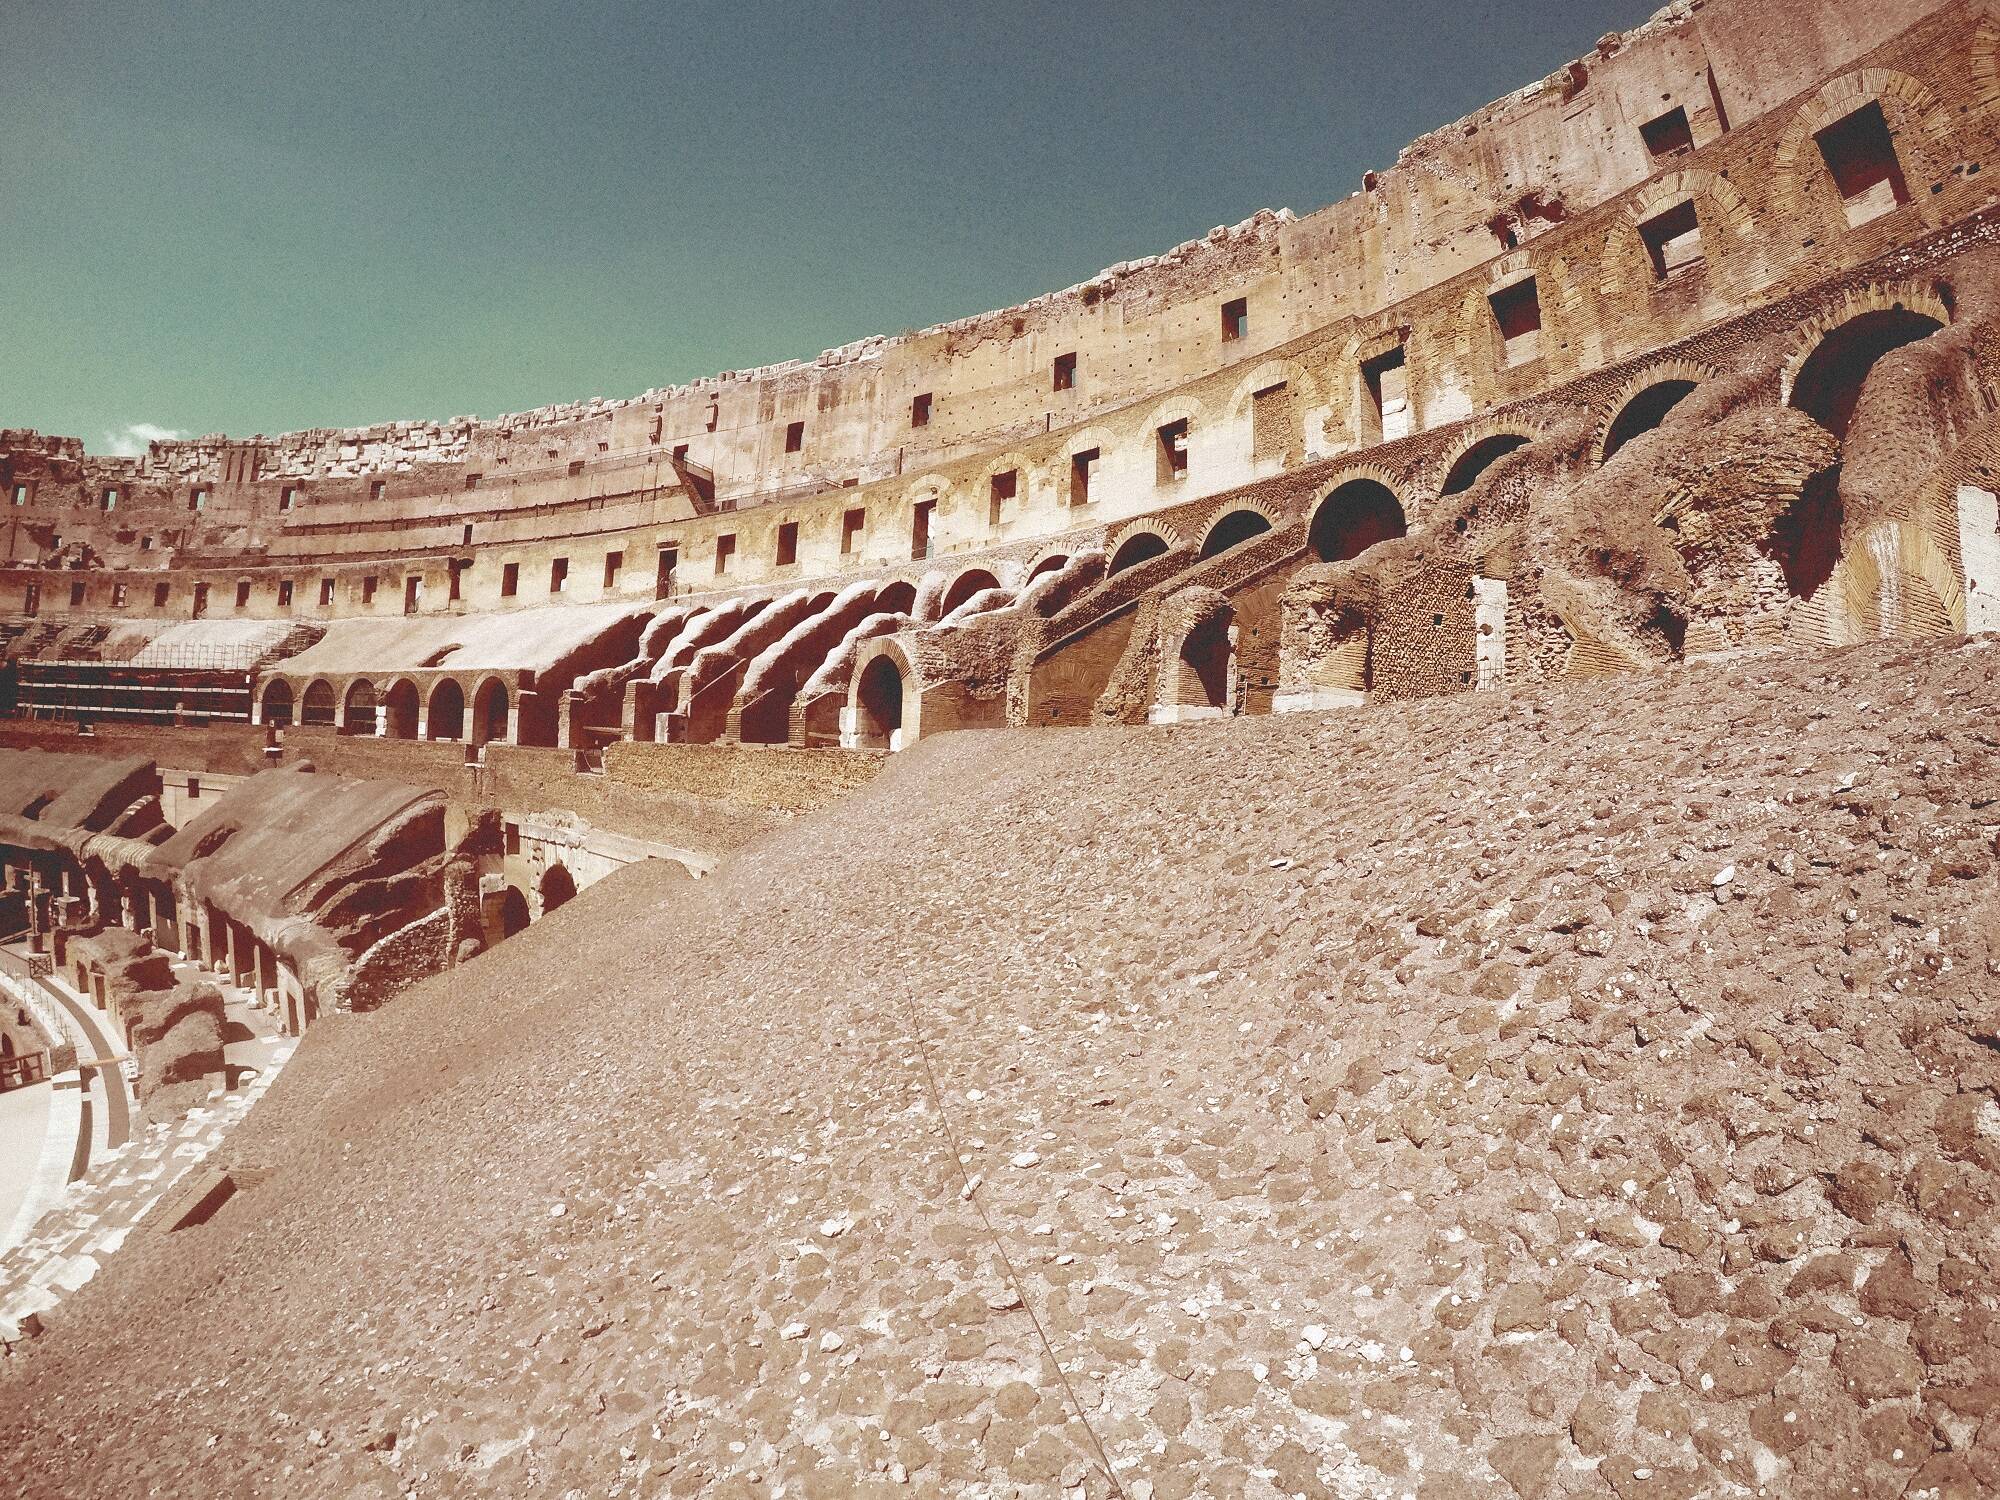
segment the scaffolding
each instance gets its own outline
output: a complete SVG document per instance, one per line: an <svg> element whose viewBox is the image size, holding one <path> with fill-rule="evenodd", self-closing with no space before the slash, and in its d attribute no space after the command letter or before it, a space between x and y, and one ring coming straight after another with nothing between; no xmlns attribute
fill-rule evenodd
<svg viewBox="0 0 2000 1500"><path fill-rule="evenodd" d="M187 724L250 721L255 649L193 647L150 654L146 663L79 658L15 661L14 716L32 719L80 722L121 721Z"/></svg>

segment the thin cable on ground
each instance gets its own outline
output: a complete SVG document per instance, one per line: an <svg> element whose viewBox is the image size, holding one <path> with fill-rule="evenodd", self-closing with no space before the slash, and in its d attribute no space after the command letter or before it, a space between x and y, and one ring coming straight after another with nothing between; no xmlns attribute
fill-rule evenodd
<svg viewBox="0 0 2000 1500"><path fill-rule="evenodd" d="M982 1221L1009 1280L1028 1317L1071 1406L1097 1454L1100 1470L1116 1495L1123 1499L1125 1493L1102 1443L1084 1411L1047 1334L1028 1297L1024 1285L967 1172L963 1154L951 1122L934 1071L925 1034L913 1000L906 1000L903 1005L915 1036L928 1087L955 1166L964 1185L964 1197L971 1202Z"/></svg>

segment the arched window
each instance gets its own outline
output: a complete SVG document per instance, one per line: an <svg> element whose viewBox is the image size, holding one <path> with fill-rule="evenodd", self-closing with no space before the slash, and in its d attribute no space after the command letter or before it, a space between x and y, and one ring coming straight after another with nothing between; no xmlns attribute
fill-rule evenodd
<svg viewBox="0 0 2000 1500"><path fill-rule="evenodd" d="M1516 434L1497 434L1474 443L1454 462L1446 477L1441 492L1445 495L1458 494L1470 489L1491 465L1506 454L1526 445L1530 440L1527 436Z"/></svg>
<svg viewBox="0 0 2000 1500"><path fill-rule="evenodd" d="M372 683L364 679L359 679L350 684L345 700L345 733L361 735L373 735L376 729L376 696Z"/></svg>
<svg viewBox="0 0 2000 1500"><path fill-rule="evenodd" d="M1683 379L1669 379L1649 386L1634 395L1612 421L1607 431L1603 457L1607 461L1633 439L1660 427L1671 410L1695 390L1695 382Z"/></svg>
<svg viewBox="0 0 2000 1500"><path fill-rule="evenodd" d="M477 745L495 741L505 742L508 738L509 695L503 683L497 678L489 678L478 687L475 694L472 733L472 742Z"/></svg>
<svg viewBox="0 0 2000 1500"><path fill-rule="evenodd" d="M899 748L898 736L904 721L904 680L894 661L887 656L876 656L863 669L857 686L855 726L857 740L863 748Z"/></svg>
<svg viewBox="0 0 2000 1500"><path fill-rule="evenodd" d="M1357 477L1334 490L1316 509L1309 531L1309 546L1322 561L1334 562L1352 559L1380 542L1406 535L1407 524L1403 509L1393 492L1378 481Z"/></svg>
<svg viewBox="0 0 2000 1500"><path fill-rule="evenodd" d="M330 727L334 724L336 715L336 698L333 686L322 678L311 683L306 689L300 704L300 722L303 726L316 727Z"/></svg>
<svg viewBox="0 0 2000 1500"><path fill-rule="evenodd" d="M1271 521L1259 512L1245 509L1231 512L1216 522L1202 542L1199 555L1204 560L1229 550L1271 530Z"/></svg>
<svg viewBox="0 0 2000 1500"><path fill-rule="evenodd" d="M428 709L428 737L432 740L459 740L464 738L465 701L462 689L454 679L444 678L433 688Z"/></svg>
<svg viewBox="0 0 2000 1500"><path fill-rule="evenodd" d="M1794 380L1790 403L1844 441L1866 380L1876 364L1891 351L1930 336L1943 326L1936 319L1903 308L1863 313L1831 330L1800 368Z"/></svg>
<svg viewBox="0 0 2000 1500"><path fill-rule="evenodd" d="M1141 531L1129 536L1115 551L1109 565L1109 573L1115 575L1166 553L1170 549L1165 539L1155 532Z"/></svg>
<svg viewBox="0 0 2000 1500"><path fill-rule="evenodd" d="M974 569L968 571L955 580L945 594L942 603L942 613L948 615L980 592L998 588L999 582L988 570Z"/></svg>
<svg viewBox="0 0 2000 1500"><path fill-rule="evenodd" d="M273 679L266 687L263 694L261 719L265 724L283 727L292 724L294 708L294 694L291 685L282 679Z"/></svg>
<svg viewBox="0 0 2000 1500"><path fill-rule="evenodd" d="M382 699L384 735L390 738L411 739L416 737L420 708L420 701L416 685L407 679L401 679L390 686Z"/></svg>

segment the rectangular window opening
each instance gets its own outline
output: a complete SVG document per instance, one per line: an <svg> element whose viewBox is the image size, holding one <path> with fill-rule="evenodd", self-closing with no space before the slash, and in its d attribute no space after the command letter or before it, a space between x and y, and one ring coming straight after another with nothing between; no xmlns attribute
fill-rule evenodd
<svg viewBox="0 0 2000 1500"><path fill-rule="evenodd" d="M579 477L584 473L585 461L581 459L573 459L567 463L567 476L572 478Z"/></svg>
<svg viewBox="0 0 2000 1500"><path fill-rule="evenodd" d="M520 566L518 562L510 562L503 563L500 592L502 597L514 597L518 594Z"/></svg>
<svg viewBox="0 0 2000 1500"><path fill-rule="evenodd" d="M114 608L122 608L126 606L128 595L128 586L122 583L113 585L112 598L112 604Z"/></svg>
<svg viewBox="0 0 2000 1500"><path fill-rule="evenodd" d="M207 487L194 487L190 493L189 509L197 513L205 512L210 492Z"/></svg>
<svg viewBox="0 0 2000 1500"><path fill-rule="evenodd" d="M866 512L863 508L848 509L843 513L842 527L841 550L842 555L851 555L859 551L865 526Z"/></svg>
<svg viewBox="0 0 2000 1500"><path fill-rule="evenodd" d="M912 397L911 407L911 427L916 428L927 426L930 422L933 398L932 393L925 392Z"/></svg>
<svg viewBox="0 0 2000 1500"><path fill-rule="evenodd" d="M1052 389L1058 392L1075 389L1078 356L1073 352L1058 355L1054 360L1052 370Z"/></svg>
<svg viewBox="0 0 2000 1500"><path fill-rule="evenodd" d="M1489 300L1502 342L1504 363L1510 366L1532 361L1539 354L1539 337L1542 324L1536 278L1530 277L1490 295Z"/></svg>
<svg viewBox="0 0 2000 1500"><path fill-rule="evenodd" d="M464 474L464 488L468 491L476 490L479 486L483 477L481 473L475 472Z"/></svg>
<svg viewBox="0 0 2000 1500"><path fill-rule="evenodd" d="M1651 260L1655 280L1662 281L1701 265L1704 257L1700 224L1693 200L1687 200L1663 212L1640 226L1640 233Z"/></svg>
<svg viewBox="0 0 2000 1500"><path fill-rule="evenodd" d="M926 500L916 504L913 509L911 541L911 559L921 560L930 556L931 544L931 529L937 501Z"/></svg>
<svg viewBox="0 0 2000 1500"><path fill-rule="evenodd" d="M797 563L799 523L795 521L788 521L780 524L777 530L775 562L779 566L789 566Z"/></svg>
<svg viewBox="0 0 2000 1500"><path fill-rule="evenodd" d="M378 579L376 575L365 575L362 580L362 601L364 605L372 603L377 589Z"/></svg>
<svg viewBox="0 0 2000 1500"><path fill-rule="evenodd" d="M551 560L550 570L549 593L554 594L565 592L569 566L567 557L557 557Z"/></svg>
<svg viewBox="0 0 2000 1500"><path fill-rule="evenodd" d="M83 580L76 580L71 583L69 600L71 608L79 608L85 603L86 585Z"/></svg>
<svg viewBox="0 0 2000 1500"><path fill-rule="evenodd" d="M170 585L163 583L157 583L154 587L153 603L155 608L163 608L168 604L170 597Z"/></svg>
<svg viewBox="0 0 2000 1500"><path fill-rule="evenodd" d="M1880 103L1872 101L1818 132L1815 139L1844 202L1849 227L1858 227L1910 201L1909 192Z"/></svg>
<svg viewBox="0 0 2000 1500"><path fill-rule="evenodd" d="M1101 450L1095 448L1075 453L1071 459L1070 492L1070 505L1075 506L1087 505L1091 498L1091 484L1100 456Z"/></svg>
<svg viewBox="0 0 2000 1500"><path fill-rule="evenodd" d="M716 545L714 571L716 576L725 576L730 572L736 550L737 538L734 533L718 535Z"/></svg>
<svg viewBox="0 0 2000 1500"><path fill-rule="evenodd" d="M422 578L420 574L413 573L406 576L404 582L404 614L409 615L418 614L422 596Z"/></svg>
<svg viewBox="0 0 2000 1500"><path fill-rule="evenodd" d="M288 608L292 605L294 593L294 583L290 580L280 580L278 587L278 603L281 608Z"/></svg>
<svg viewBox="0 0 2000 1500"><path fill-rule="evenodd" d="M289 512L295 508L299 495L298 488L291 486L286 486L281 489L279 508L280 512Z"/></svg>
<svg viewBox="0 0 2000 1500"><path fill-rule="evenodd" d="M670 597L678 562L678 547L673 545L664 545L659 548L656 561L655 599L665 599Z"/></svg>
<svg viewBox="0 0 2000 1500"><path fill-rule="evenodd" d="M1185 478L1188 472L1188 440L1190 429L1190 419L1181 418L1157 428L1158 452L1157 479L1162 483L1170 483Z"/></svg>
<svg viewBox="0 0 2000 1500"><path fill-rule="evenodd" d="M1001 525L1007 503L1015 499L1018 491L1018 470L1011 469L993 474L989 482L989 525L996 527Z"/></svg>
<svg viewBox="0 0 2000 1500"><path fill-rule="evenodd" d="M334 602L335 580L330 577L324 577L320 580L318 600L319 606L323 608L330 608Z"/></svg>
<svg viewBox="0 0 2000 1500"><path fill-rule="evenodd" d="M1404 346L1398 346L1364 363L1362 367L1364 381L1370 397L1368 409L1376 431L1371 435L1386 443L1407 436L1411 428L1411 415L1408 393L1406 356Z"/></svg>
<svg viewBox="0 0 2000 1500"><path fill-rule="evenodd" d="M803 447L805 427L805 423L801 420L788 423L785 436L785 453L790 454L800 453Z"/></svg>
<svg viewBox="0 0 2000 1500"><path fill-rule="evenodd" d="M1649 156L1656 161L1694 151L1694 141L1688 117L1684 107L1676 108L1641 125L1640 131Z"/></svg>
<svg viewBox="0 0 2000 1500"><path fill-rule="evenodd" d="M603 588L608 591L615 587L624 561L624 554L621 549L606 552L603 568Z"/></svg>
<svg viewBox="0 0 2000 1500"><path fill-rule="evenodd" d="M1240 340L1246 336L1249 330L1249 321L1247 298L1237 298L1224 303L1222 309L1222 337L1225 342Z"/></svg>
<svg viewBox="0 0 2000 1500"><path fill-rule="evenodd" d="M369 499L378 500L383 498L386 492L386 482L382 480L373 480L369 486Z"/></svg>
<svg viewBox="0 0 2000 1500"><path fill-rule="evenodd" d="M12 487L12 503L16 506L24 506L28 503L29 495L29 488L26 484L18 483ZM197 496L202 492L196 491Z"/></svg>
<svg viewBox="0 0 2000 1500"><path fill-rule="evenodd" d="M247 580L241 580L236 583L235 596L235 608L240 609L246 608L250 602L251 590L251 583Z"/></svg>
<svg viewBox="0 0 2000 1500"><path fill-rule="evenodd" d="M102 496L102 509L108 512L116 509L119 502L119 490L114 487L105 489Z"/></svg>

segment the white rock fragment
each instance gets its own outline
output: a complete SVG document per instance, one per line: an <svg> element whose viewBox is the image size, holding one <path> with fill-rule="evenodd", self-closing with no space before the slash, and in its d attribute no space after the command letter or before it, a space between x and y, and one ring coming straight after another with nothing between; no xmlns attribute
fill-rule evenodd
<svg viewBox="0 0 2000 1500"><path fill-rule="evenodd" d="M1038 1153L1031 1150L1017 1153L1010 1159L1010 1163L1014 1168L1023 1170L1034 1167L1040 1163L1041 1159Z"/></svg>
<svg viewBox="0 0 2000 1500"><path fill-rule="evenodd" d="M809 1325L803 1322L793 1322L784 1325L780 1332L781 1339L788 1341L795 1341L805 1338L809 1332Z"/></svg>

